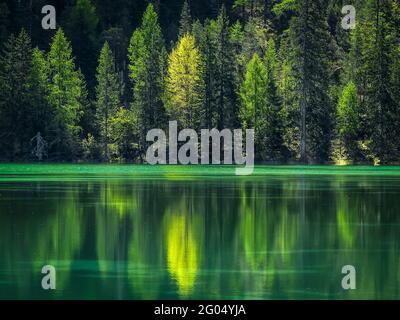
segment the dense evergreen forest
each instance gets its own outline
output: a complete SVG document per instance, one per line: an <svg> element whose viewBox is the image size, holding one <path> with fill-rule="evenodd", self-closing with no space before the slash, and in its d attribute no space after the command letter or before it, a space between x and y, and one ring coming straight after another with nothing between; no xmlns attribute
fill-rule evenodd
<svg viewBox="0 0 400 320"><path fill-rule="evenodd" d="M0 161L33 161L142 162L147 148L146 133L153 128L168 128L168 121L176 120L181 128L205 129L210 128L254 128L256 158L257 162L350 163L366 163L385 164L400 163L400 0L201 0L58 0L0 0ZM42 7L48 4L55 5L57 12L57 30L42 30ZM356 27L350 31L342 28L343 6L350 4L356 8Z"/></svg>

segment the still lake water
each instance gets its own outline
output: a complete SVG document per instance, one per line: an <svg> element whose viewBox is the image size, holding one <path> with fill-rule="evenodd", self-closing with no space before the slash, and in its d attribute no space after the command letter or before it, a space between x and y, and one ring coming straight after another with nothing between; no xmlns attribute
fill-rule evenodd
<svg viewBox="0 0 400 320"><path fill-rule="evenodd" d="M231 167L176 167L69 165L0 165L0 299L400 299L400 168L336 167L257 167L255 174L249 177L235 177ZM57 290L45 292L41 287L41 268L49 263L57 269ZM357 270L357 291L344 291L341 286L343 265L354 265Z"/></svg>

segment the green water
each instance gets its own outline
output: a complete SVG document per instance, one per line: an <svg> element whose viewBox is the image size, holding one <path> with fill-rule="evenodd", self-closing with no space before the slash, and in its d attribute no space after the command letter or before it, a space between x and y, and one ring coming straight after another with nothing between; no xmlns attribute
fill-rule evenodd
<svg viewBox="0 0 400 320"><path fill-rule="evenodd" d="M233 167L181 167L58 165L0 165L0 299L299 299L400 299L400 168L345 167L257 167L254 175L249 177L235 177ZM41 288L41 267L51 264L57 269L56 290L47 292ZM343 291L341 268L346 265L354 265L357 271L357 290Z"/></svg>

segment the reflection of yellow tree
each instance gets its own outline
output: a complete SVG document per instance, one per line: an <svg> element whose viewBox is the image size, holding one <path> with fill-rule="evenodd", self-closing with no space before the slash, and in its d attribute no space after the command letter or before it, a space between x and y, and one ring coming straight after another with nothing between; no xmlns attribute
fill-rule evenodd
<svg viewBox="0 0 400 320"><path fill-rule="evenodd" d="M246 205L242 207L240 218L240 234L242 238L246 260L252 269L259 270L266 268L268 244L268 239L267 235L268 231L267 212L261 212L257 214L255 207L250 205Z"/></svg>
<svg viewBox="0 0 400 320"><path fill-rule="evenodd" d="M265 279L268 268L268 231L267 212L261 212L257 213L255 202L256 200L251 197L243 197L242 202L239 219L239 234L243 247L245 258L247 264L246 269L249 268L250 273L246 273L249 278L245 281L246 285L252 284L252 291L261 291L265 285ZM252 279L251 282L248 280Z"/></svg>
<svg viewBox="0 0 400 320"><path fill-rule="evenodd" d="M357 216L353 215L358 213L358 207L357 209L358 202L356 197L351 197L347 194L346 189L346 183L341 183L346 181L344 181L345 177L341 177L337 182L339 193L337 197L336 206L336 219L338 227L338 232L341 240L346 248L349 249L353 247L356 238L358 234Z"/></svg>
<svg viewBox="0 0 400 320"><path fill-rule="evenodd" d="M200 266L200 259L202 251L202 241L204 229L204 221L202 217L196 214L188 213L183 213L188 207L180 207L173 211L167 212L164 225L166 238L167 259L168 269L171 275L177 282L179 294L185 298L191 294L196 281L198 270ZM171 213L173 212L180 212L178 213Z"/></svg>

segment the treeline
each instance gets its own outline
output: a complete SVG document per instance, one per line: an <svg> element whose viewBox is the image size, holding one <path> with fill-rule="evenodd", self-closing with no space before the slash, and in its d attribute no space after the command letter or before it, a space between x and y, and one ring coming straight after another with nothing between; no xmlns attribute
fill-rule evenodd
<svg viewBox="0 0 400 320"><path fill-rule="evenodd" d="M8 35L10 29L5 22L0 29L0 39L5 39L0 59L0 160L7 161L142 161L149 143L145 141L148 130L155 128L167 129L169 120L176 120L181 128L255 129L256 160L260 162L277 162L298 161L310 163L343 162L397 163L400 159L400 6L396 0L376 0L354 1L356 12L356 28L348 32L342 28L344 1L302 0L237 0L232 3L205 4L208 14L199 15L199 4L185 1L179 6L180 19L175 29L162 18L167 3L157 1L143 6L144 14L128 40L124 40L126 20L118 24L106 18L104 1L76 0L63 8L62 23L49 42L49 47L35 39L49 31L36 31L26 26L16 35ZM0 20L10 22L16 19L3 1ZM129 7L128 2L120 0L117 4ZM101 43L101 48L96 49L95 43Z"/></svg>

